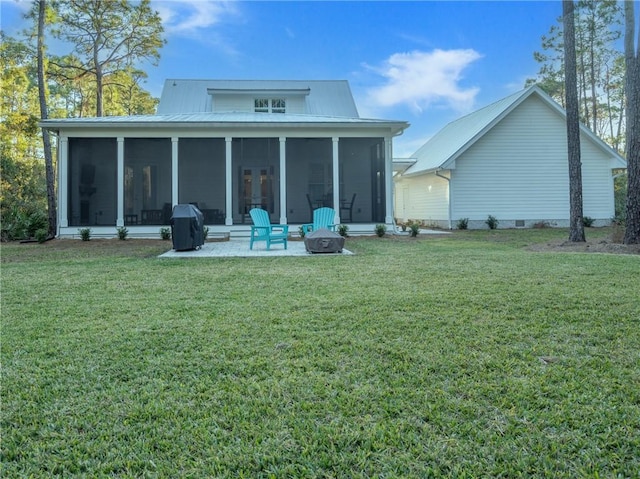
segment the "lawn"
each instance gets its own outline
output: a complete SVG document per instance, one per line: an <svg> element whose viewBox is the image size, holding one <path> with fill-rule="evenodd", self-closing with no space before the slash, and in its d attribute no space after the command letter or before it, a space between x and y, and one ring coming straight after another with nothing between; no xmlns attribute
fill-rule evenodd
<svg viewBox="0 0 640 479"><path fill-rule="evenodd" d="M227 477L231 478L534 477L640 477L640 256L530 251L530 246L567 237L564 230L503 231L498 230L414 238L348 238L346 246L357 255L331 257L158 259L157 254L170 248L170 242L136 240L53 241L45 244L2 245L2 426L1 477ZM605 237L607 230L587 230L587 235Z"/></svg>

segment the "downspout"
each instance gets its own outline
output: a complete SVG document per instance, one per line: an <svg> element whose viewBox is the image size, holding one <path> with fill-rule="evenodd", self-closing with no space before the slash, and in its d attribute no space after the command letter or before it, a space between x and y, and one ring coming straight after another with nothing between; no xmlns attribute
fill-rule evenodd
<svg viewBox="0 0 640 479"><path fill-rule="evenodd" d="M452 219L451 221L452 214L451 195L451 191L450 178L448 178L440 174L440 170L436 170L435 175L446 180L448 183L448 229L451 230L452 228Z"/></svg>

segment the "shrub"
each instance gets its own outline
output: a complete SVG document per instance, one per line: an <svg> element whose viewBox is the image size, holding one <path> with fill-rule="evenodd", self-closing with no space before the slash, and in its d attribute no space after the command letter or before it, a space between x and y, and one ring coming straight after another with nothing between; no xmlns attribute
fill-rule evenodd
<svg viewBox="0 0 640 479"><path fill-rule="evenodd" d="M584 227L591 227L593 224L595 220L592 218L588 216L584 216L583 219L583 223Z"/></svg>
<svg viewBox="0 0 640 479"><path fill-rule="evenodd" d="M127 228L123 226L117 228L117 232L119 240L126 240L128 233L129 232Z"/></svg>
<svg viewBox="0 0 640 479"><path fill-rule="evenodd" d="M378 237L380 237L384 236L387 230L387 228L385 224L377 224L375 227L375 232Z"/></svg>
<svg viewBox="0 0 640 479"><path fill-rule="evenodd" d="M91 237L91 228L79 228L78 231L80 235L82 241L89 241Z"/></svg>
<svg viewBox="0 0 640 479"><path fill-rule="evenodd" d="M341 224L337 226L338 234L339 234L343 237L347 237L349 228L348 225L344 224Z"/></svg>
<svg viewBox="0 0 640 479"><path fill-rule="evenodd" d="M160 235L162 240L170 240L171 238L171 229L168 227L164 227L160 228Z"/></svg>
<svg viewBox="0 0 640 479"><path fill-rule="evenodd" d="M418 222L411 222L409 225L410 232L410 236L412 237L416 237L419 233L420 227L420 223Z"/></svg>
<svg viewBox="0 0 640 479"><path fill-rule="evenodd" d="M1 226L2 230L1 236L3 241L22 240L36 237L36 233L42 229L48 230L48 219L46 211L33 205L15 206L7 209L3 209Z"/></svg>
<svg viewBox="0 0 640 479"><path fill-rule="evenodd" d="M498 219L495 216L489 215L486 221L485 222L489 228L490 230L496 229L499 223Z"/></svg>
<svg viewBox="0 0 640 479"><path fill-rule="evenodd" d="M467 218L462 218L458 220L457 225L457 229L461 230L465 230L468 229L468 223L469 219Z"/></svg>
<svg viewBox="0 0 640 479"><path fill-rule="evenodd" d="M35 234L35 238L38 242L39 243L44 243L48 238L48 230L44 228L37 230Z"/></svg>

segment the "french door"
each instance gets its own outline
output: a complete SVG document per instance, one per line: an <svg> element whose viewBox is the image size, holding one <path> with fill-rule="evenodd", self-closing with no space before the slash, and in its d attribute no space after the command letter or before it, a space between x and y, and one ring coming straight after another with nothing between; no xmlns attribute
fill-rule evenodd
<svg viewBox="0 0 640 479"><path fill-rule="evenodd" d="M246 214L253 208L259 208L267 210L270 214L274 212L273 183L273 169L270 167L241 167L240 210L240 214Z"/></svg>

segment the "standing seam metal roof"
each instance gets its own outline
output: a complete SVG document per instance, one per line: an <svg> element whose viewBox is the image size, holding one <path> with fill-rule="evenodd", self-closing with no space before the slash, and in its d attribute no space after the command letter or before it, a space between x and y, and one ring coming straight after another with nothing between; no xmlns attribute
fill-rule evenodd
<svg viewBox="0 0 640 479"><path fill-rule="evenodd" d="M246 91L267 90L297 90L308 89L309 93L306 97L307 114L312 115L358 118L358 112L348 82L343 80L198 80L169 79L165 81L157 111L158 115L185 113L196 113L210 111L210 99L209 90L213 89Z"/></svg>
<svg viewBox="0 0 640 479"><path fill-rule="evenodd" d="M409 126L403 121L309 115L242 112L224 112L222 113L200 113L178 114L98 117L86 118L49 119L39 122L46 128L54 129L64 127L105 127L124 126L128 127L137 126L141 127L150 126L161 126L172 127L182 125L187 128L196 125L210 125L218 127L255 126L310 126L345 127L389 127L400 132Z"/></svg>
<svg viewBox="0 0 640 479"><path fill-rule="evenodd" d="M440 169L445 169L461 154L499 121L532 94L536 94L561 115L565 115L564 111L556 102L537 86L535 85L504 98L448 124L416 151L412 157L418 158L416 163L405 170L404 175L424 173ZM581 131L585 133L601 147L610 151L612 156L623 161L621 157L585 126L581 124Z"/></svg>

